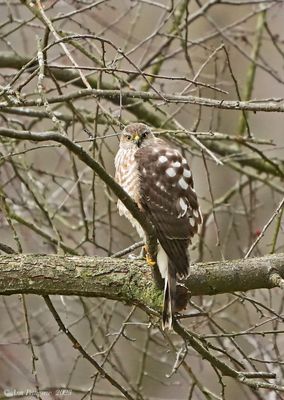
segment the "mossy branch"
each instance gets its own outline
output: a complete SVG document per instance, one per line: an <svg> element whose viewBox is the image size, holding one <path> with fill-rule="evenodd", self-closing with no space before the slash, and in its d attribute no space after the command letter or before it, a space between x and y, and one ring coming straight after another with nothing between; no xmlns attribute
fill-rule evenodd
<svg viewBox="0 0 284 400"><path fill-rule="evenodd" d="M60 295L75 295L106 298L116 300L130 304L136 304L143 308L149 308L159 312L162 304L162 295L155 287L151 274L151 269L141 260L118 259L106 257L66 256L33 254L29 255L0 255L0 294L5 295L17 294ZM261 257L242 260L224 261L197 264L192 266L190 276L184 283L193 295L210 295L262 288L284 287L284 253Z"/></svg>

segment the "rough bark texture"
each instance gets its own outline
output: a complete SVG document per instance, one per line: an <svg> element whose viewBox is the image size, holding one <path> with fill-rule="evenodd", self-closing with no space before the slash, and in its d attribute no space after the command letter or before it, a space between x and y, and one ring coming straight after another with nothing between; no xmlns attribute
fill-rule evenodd
<svg viewBox="0 0 284 400"><path fill-rule="evenodd" d="M14 255L0 256L0 294L5 295L24 293L43 295L75 295L101 297L122 301L127 303L150 307L157 310L161 308L162 298L160 291L156 289L152 279L150 267L140 260L135 261L126 259L103 258L97 257L45 255L31 254L33 255ZM191 274L185 284L193 295L212 295L220 293L228 293L236 291L245 291L260 288L270 288L283 285L284 271L284 253L262 257L239 260L196 264L191 267Z"/></svg>

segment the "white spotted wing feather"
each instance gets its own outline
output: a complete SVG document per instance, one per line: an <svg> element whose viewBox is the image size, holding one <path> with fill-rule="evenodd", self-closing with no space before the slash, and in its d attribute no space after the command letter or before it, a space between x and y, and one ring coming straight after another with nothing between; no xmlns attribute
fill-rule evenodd
<svg viewBox="0 0 284 400"><path fill-rule="evenodd" d="M157 231L159 241L170 259L174 264L178 275L182 277L188 275L189 263L187 249L192 237L198 231L198 226L202 220L196 194L193 188L192 174L187 161L177 149L171 148L168 143L160 139L155 138L151 144L141 148L137 151L135 156L140 174L140 199L141 205L154 225Z"/></svg>

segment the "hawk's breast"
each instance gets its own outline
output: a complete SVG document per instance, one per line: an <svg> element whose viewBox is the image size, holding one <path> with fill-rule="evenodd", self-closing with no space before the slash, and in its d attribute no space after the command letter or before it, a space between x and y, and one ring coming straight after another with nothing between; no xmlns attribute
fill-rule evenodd
<svg viewBox="0 0 284 400"><path fill-rule="evenodd" d="M136 204L140 207L140 176L137 162L135 158L136 149L126 149L120 148L117 153L115 160L115 166L116 170L115 177L116 181L120 184L130 197L134 200ZM139 223L133 217L131 214L120 200L118 200L117 205L120 215L124 215L136 229L140 237L144 239L144 232Z"/></svg>

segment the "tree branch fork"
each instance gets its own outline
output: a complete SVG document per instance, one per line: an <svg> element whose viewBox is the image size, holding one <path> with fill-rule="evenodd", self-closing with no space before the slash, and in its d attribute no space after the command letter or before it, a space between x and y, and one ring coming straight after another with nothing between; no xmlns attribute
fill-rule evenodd
<svg viewBox="0 0 284 400"><path fill-rule="evenodd" d="M99 297L121 301L130 304L135 304L143 308L149 308L160 312L162 304L162 295L153 282L151 268L143 260L121 259L106 257L69 256L30 254L18 254L16 255L0 255L0 295L25 294L34 294L46 296L51 295L76 295L92 297ZM192 265L190 275L183 283L192 295L211 295L264 288L284 287L284 253L280 253L263 257L240 260L211 262Z"/></svg>

